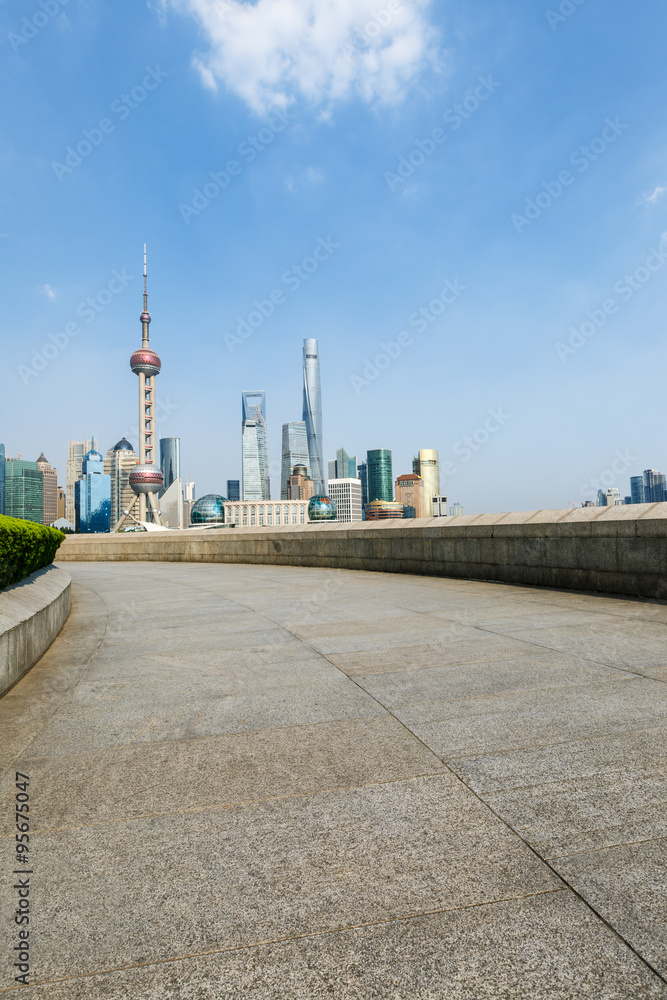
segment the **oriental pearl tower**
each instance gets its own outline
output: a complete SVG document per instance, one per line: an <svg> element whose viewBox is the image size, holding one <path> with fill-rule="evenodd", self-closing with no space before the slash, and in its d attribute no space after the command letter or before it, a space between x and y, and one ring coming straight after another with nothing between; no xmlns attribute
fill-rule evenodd
<svg viewBox="0 0 667 1000"><path fill-rule="evenodd" d="M159 357L149 346L149 326L151 319L148 309L147 289L146 246L144 243L144 279L143 310L140 318L142 326L142 346L131 355L130 366L139 379L139 463L129 474L129 483L139 500L139 521L147 521L147 501L150 508L153 523L161 524L155 496L163 487L163 475L160 469L155 463L157 436L155 417L155 378L161 371L161 362Z"/></svg>

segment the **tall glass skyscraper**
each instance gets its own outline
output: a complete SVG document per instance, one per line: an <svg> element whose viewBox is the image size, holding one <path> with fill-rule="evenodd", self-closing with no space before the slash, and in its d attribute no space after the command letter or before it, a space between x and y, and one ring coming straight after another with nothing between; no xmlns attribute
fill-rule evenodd
<svg viewBox="0 0 667 1000"><path fill-rule="evenodd" d="M437 450L422 449L413 460L413 474L419 475L424 483L424 517L433 517L433 497L440 495L439 454Z"/></svg>
<svg viewBox="0 0 667 1000"><path fill-rule="evenodd" d="M265 400L265 391L242 392L242 487L244 500L270 500L270 488Z"/></svg>
<svg viewBox="0 0 667 1000"><path fill-rule="evenodd" d="M644 493L646 502L661 502L665 500L666 486L666 477L658 470L650 469L644 471L643 477L644 479Z"/></svg>
<svg viewBox="0 0 667 1000"><path fill-rule="evenodd" d="M32 462L19 459L10 458L5 461L5 514L10 517L43 523L43 475L36 462Z"/></svg>
<svg viewBox="0 0 667 1000"><path fill-rule="evenodd" d="M389 502L394 500L392 465L392 450L378 449L367 452L367 485L368 501L381 500Z"/></svg>
<svg viewBox="0 0 667 1000"><path fill-rule="evenodd" d="M637 504L644 503L645 499L644 480L643 476L636 476L630 478L631 490L631 504Z"/></svg>
<svg viewBox="0 0 667 1000"><path fill-rule="evenodd" d="M314 483L315 495L324 494L326 490L324 471L322 431L322 407L318 343L316 339L303 339L303 364L304 382L303 405L303 420L306 425L310 474Z"/></svg>
<svg viewBox="0 0 667 1000"><path fill-rule="evenodd" d="M362 506L369 502L368 497L367 467L366 462L358 463L358 478L360 479L362 486Z"/></svg>
<svg viewBox="0 0 667 1000"><path fill-rule="evenodd" d="M160 464L164 479L163 492L177 479L180 479L180 437L167 437L160 439Z"/></svg>
<svg viewBox="0 0 667 1000"><path fill-rule="evenodd" d="M236 480L227 480L226 494L228 501L240 501L240 481Z"/></svg>
<svg viewBox="0 0 667 1000"><path fill-rule="evenodd" d="M111 477L104 470L102 455L92 448L86 455L82 463L82 476L75 484L76 530L83 533L100 532L109 532L111 516Z"/></svg>
<svg viewBox="0 0 667 1000"><path fill-rule="evenodd" d="M0 444L0 514L5 514L5 448L4 444Z"/></svg>
<svg viewBox="0 0 667 1000"><path fill-rule="evenodd" d="M281 499L288 499L288 487L289 479L295 466L300 465L305 466L310 477L311 475L307 433L305 420L283 424L282 431L281 487Z"/></svg>
<svg viewBox="0 0 667 1000"><path fill-rule="evenodd" d="M343 448L337 450L335 460L329 461L328 466L329 479L346 479L350 478L357 479L357 463L356 456L350 457Z"/></svg>

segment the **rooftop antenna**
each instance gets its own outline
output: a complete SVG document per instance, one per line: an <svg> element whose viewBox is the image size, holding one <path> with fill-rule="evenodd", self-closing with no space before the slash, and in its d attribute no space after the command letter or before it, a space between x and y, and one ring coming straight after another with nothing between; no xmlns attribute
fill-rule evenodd
<svg viewBox="0 0 667 1000"><path fill-rule="evenodd" d="M144 311L147 311L147 256L146 245L144 242L143 265L144 291L143 295L144 299Z"/></svg>

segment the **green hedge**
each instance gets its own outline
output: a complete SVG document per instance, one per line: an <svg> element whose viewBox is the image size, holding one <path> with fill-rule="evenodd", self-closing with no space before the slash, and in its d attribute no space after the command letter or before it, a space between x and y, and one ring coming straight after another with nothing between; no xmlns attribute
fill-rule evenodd
<svg viewBox="0 0 667 1000"><path fill-rule="evenodd" d="M66 536L59 530L32 522L0 515L0 589L17 582L35 571L52 563L59 547Z"/></svg>

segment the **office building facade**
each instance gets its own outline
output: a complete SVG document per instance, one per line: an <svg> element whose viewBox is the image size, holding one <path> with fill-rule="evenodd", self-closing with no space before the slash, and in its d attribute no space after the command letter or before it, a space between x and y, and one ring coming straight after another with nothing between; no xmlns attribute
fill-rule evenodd
<svg viewBox="0 0 667 1000"><path fill-rule="evenodd" d="M643 476L636 476L630 478L631 492L631 504L637 504L644 503L645 499L644 480Z"/></svg>
<svg viewBox="0 0 667 1000"><path fill-rule="evenodd" d="M330 478L328 485L328 496L334 502L337 514L336 518L337 522L357 522L362 520L362 492L361 483L358 478Z"/></svg>
<svg viewBox="0 0 667 1000"><path fill-rule="evenodd" d="M650 469L643 472L645 502L663 502L666 498L666 482L665 475L658 470Z"/></svg>
<svg viewBox="0 0 667 1000"><path fill-rule="evenodd" d="M297 465L293 469L288 481L287 496L287 500L309 500L314 494L314 485L313 481L304 465Z"/></svg>
<svg viewBox="0 0 667 1000"><path fill-rule="evenodd" d="M226 486L227 494L227 499L231 501L236 501L240 500L240 481L236 480L227 480Z"/></svg>
<svg viewBox="0 0 667 1000"><path fill-rule="evenodd" d="M46 525L51 525L58 519L58 494L57 473L53 466L49 463L42 452L37 460L37 465L42 474L43 480L43 502L42 523Z"/></svg>
<svg viewBox="0 0 667 1000"><path fill-rule="evenodd" d="M335 460L328 461L328 479L358 479L356 456L350 457L342 447L337 451Z"/></svg>
<svg viewBox="0 0 667 1000"><path fill-rule="evenodd" d="M111 505L110 512L110 522L111 530L114 530L123 516L123 512L132 508L135 501L135 494L129 483L130 474L138 463L138 458L131 444L126 438L122 438L113 448L107 451L104 462L104 473L109 475L111 487L110 498Z"/></svg>
<svg viewBox="0 0 667 1000"><path fill-rule="evenodd" d="M4 444L0 444L0 515L5 514L5 459L6 457Z"/></svg>
<svg viewBox="0 0 667 1000"><path fill-rule="evenodd" d="M306 425L310 475L314 482L316 495L326 493L324 471L322 425L322 406L318 341L314 339L303 339L303 371L304 383L302 420Z"/></svg>
<svg viewBox="0 0 667 1000"><path fill-rule="evenodd" d="M447 496L435 495L431 498L432 514L433 517L447 517Z"/></svg>
<svg viewBox="0 0 667 1000"><path fill-rule="evenodd" d="M304 466L307 470L308 475L312 477L310 471L310 460L306 425L305 421L296 421L283 424L282 429L281 474L281 499L288 499L288 482L293 470L297 466Z"/></svg>
<svg viewBox="0 0 667 1000"><path fill-rule="evenodd" d="M368 494L367 471L367 462L362 462L358 464L357 473L357 477L361 483L362 491L362 506L368 503Z"/></svg>
<svg viewBox="0 0 667 1000"><path fill-rule="evenodd" d="M456 517L457 516L464 516L465 512L463 505L459 503L454 503L450 508L450 516Z"/></svg>
<svg viewBox="0 0 667 1000"><path fill-rule="evenodd" d="M365 506L366 520L404 519L404 509L402 504L394 501L385 501L376 499Z"/></svg>
<svg viewBox="0 0 667 1000"><path fill-rule="evenodd" d="M92 448L83 459L81 477L75 484L76 531L82 533L96 533L109 532L111 525L111 477L104 472L104 464L101 454Z"/></svg>
<svg viewBox="0 0 667 1000"><path fill-rule="evenodd" d="M392 502L394 498L392 467L392 451L385 449L376 449L367 452L367 485L368 503L378 500L386 502Z"/></svg>
<svg viewBox="0 0 667 1000"><path fill-rule="evenodd" d="M94 447L94 442L91 438L80 441L68 441L68 457L66 465L66 480L65 484L66 494L66 509L65 518L72 523L76 522L75 499L75 483L80 478L84 456Z"/></svg>
<svg viewBox="0 0 667 1000"><path fill-rule="evenodd" d="M433 515L432 498L440 493L440 483L439 454L437 450L427 449L421 449L418 454L413 460L413 473L420 476L424 483L424 490L425 506L423 516L429 517Z"/></svg>
<svg viewBox="0 0 667 1000"><path fill-rule="evenodd" d="M266 413L266 395L264 391L249 391L242 393L242 491L244 500L270 500L270 491Z"/></svg>
<svg viewBox="0 0 667 1000"><path fill-rule="evenodd" d="M231 503L227 501L224 504L224 520L226 524L235 524L240 527L255 527L294 526L303 525L309 522L308 509L308 503L298 501L278 502L267 501Z"/></svg>
<svg viewBox="0 0 667 1000"><path fill-rule="evenodd" d="M36 462L32 462L21 459L10 458L5 460L5 515L42 524L43 520L43 475Z"/></svg>
<svg viewBox="0 0 667 1000"><path fill-rule="evenodd" d="M172 485L175 480L181 479L180 464L180 437L166 437L160 439L160 466L164 478L163 491Z"/></svg>
<svg viewBox="0 0 667 1000"><path fill-rule="evenodd" d="M425 516L424 512L425 508L424 483L420 476L414 473L410 475L404 475L397 477L395 484L395 495L396 501L402 503L405 509L405 517L420 518Z"/></svg>

